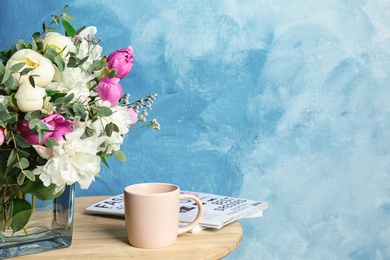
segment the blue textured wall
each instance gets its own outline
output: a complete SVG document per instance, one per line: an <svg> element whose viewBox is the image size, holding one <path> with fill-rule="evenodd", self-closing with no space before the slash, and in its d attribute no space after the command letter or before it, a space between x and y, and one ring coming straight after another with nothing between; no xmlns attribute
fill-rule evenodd
<svg viewBox="0 0 390 260"><path fill-rule="evenodd" d="M129 183L158 181L178 183L183 189L191 189L268 201L270 207L261 219L243 220L244 237L240 247L227 259L390 259L390 3L386 0L369 0L269 1L265 0L227 1L134 1L104 1L100 0L66 1L17 1L1 2L0 48L5 49L21 37L26 39L54 14L58 13L66 3L70 4L69 12L75 16L75 27L96 24L105 54L131 44L135 50L135 65L131 74L122 85L136 98L155 92L160 95L151 114L161 122L161 132L133 130L127 137L124 147L128 160L123 164L110 159L111 169L103 168L100 178L86 191L78 190L77 195L118 194Z"/></svg>

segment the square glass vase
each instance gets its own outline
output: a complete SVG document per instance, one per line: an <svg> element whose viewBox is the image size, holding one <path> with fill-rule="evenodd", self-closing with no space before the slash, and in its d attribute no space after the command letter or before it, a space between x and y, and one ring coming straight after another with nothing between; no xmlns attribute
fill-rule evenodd
<svg viewBox="0 0 390 260"><path fill-rule="evenodd" d="M25 228L15 233L11 230L7 229L0 229L0 259L8 258L58 249L68 247L72 244L73 227L74 211L75 185L69 185L59 197L52 200L43 200L35 199L35 208Z"/></svg>

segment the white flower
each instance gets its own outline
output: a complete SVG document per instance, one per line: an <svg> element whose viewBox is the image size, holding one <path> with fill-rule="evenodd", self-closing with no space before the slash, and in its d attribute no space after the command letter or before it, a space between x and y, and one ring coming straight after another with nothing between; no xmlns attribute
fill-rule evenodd
<svg viewBox="0 0 390 260"><path fill-rule="evenodd" d="M81 59L88 56L88 60L85 62L83 64L84 69L89 70L90 66L94 60L99 60L101 57L102 52L102 48L100 45L96 44L92 44L88 41L85 39L91 39L95 36L97 32L97 28L93 26L88 26L90 27L87 27L79 33L79 37L80 36L82 40L79 47L77 55L77 57Z"/></svg>
<svg viewBox="0 0 390 260"><path fill-rule="evenodd" d="M118 126L119 130L118 132L112 132L112 135L107 137L105 141L105 147L100 150L105 151L110 154L113 150L114 151L120 150L120 147L124 139L124 135L128 132L130 124L133 122L128 112L124 107L120 106L112 107L110 108L113 112L111 116L103 117L98 120L94 122L90 126L90 128L94 129L97 134L104 133L105 128L109 123L113 123ZM108 102L102 102L101 105L105 105L110 107L110 103Z"/></svg>
<svg viewBox="0 0 390 260"><path fill-rule="evenodd" d="M66 57L69 51L75 52L75 47L70 37L67 37L59 33L55 32L48 32L43 39L42 42L45 47L46 48L50 48L54 50L58 53L60 53L61 58L62 57Z"/></svg>
<svg viewBox="0 0 390 260"><path fill-rule="evenodd" d="M66 186L79 182L81 189L87 189L94 180L95 175L99 174L100 168L100 157L96 155L99 145L104 142L104 138L94 135L85 139L81 139L84 132L83 128L78 128L65 136L66 140L62 140L58 142L58 146L54 146L52 152L52 157L48 160L44 166L39 166L33 171L35 175L38 175L43 184L47 187L51 184L55 184L56 186L54 193L56 193ZM50 152L46 150L45 154L50 154Z"/></svg>
<svg viewBox="0 0 390 260"><path fill-rule="evenodd" d="M31 74L34 77L35 85L42 87L44 87L50 83L53 79L55 72L54 66L51 61L39 53L33 50L29 49L21 49L13 54L7 62L5 68L10 69L13 65L24 62L26 63L19 71L12 74L14 78L18 85L29 82L28 78ZM26 74L27 75L20 76L20 72L26 68L33 69Z"/></svg>
<svg viewBox="0 0 390 260"><path fill-rule="evenodd" d="M38 86L33 87L29 82L25 82L20 86L15 94L15 96L17 103L19 109L23 112L27 112L42 109L44 104L44 97L46 93L45 89Z"/></svg>
<svg viewBox="0 0 390 260"><path fill-rule="evenodd" d="M46 88L47 90L56 91L69 94L72 93L74 94L74 100L82 101L89 101L90 92L87 86L88 83L99 75L97 73L89 74L84 72L79 68L66 68L62 73L61 81L55 82L50 83Z"/></svg>

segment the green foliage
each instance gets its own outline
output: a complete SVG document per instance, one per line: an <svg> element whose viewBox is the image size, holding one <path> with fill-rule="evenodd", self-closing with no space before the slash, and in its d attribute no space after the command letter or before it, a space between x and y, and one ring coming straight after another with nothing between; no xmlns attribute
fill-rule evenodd
<svg viewBox="0 0 390 260"><path fill-rule="evenodd" d="M25 226L28 222L32 214L32 209L31 204L27 201L23 199L16 198L12 198L9 203L10 209L9 220L8 224L12 229L14 233L24 228Z"/></svg>

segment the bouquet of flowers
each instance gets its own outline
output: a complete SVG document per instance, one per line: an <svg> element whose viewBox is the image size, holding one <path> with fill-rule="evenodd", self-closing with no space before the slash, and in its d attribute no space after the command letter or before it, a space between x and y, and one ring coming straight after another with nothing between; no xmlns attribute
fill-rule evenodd
<svg viewBox="0 0 390 260"><path fill-rule="evenodd" d="M133 50L131 46L114 52L107 56L102 56L102 48L99 44L100 40L95 38L96 27L85 27L75 30L71 24L73 17L66 11L66 5L60 15L53 15L50 25L43 24L43 31L32 34L31 43L20 40L9 49L0 53L0 143L0 190L2 200L0 204L0 226L4 229L11 227L14 233L23 228L28 221L33 207L26 197L26 193L43 200L56 198L61 194L66 186L78 183L83 190L88 188L100 171L101 162L107 164L107 158L113 155L122 162L126 159L120 148L126 134L135 123L142 122L140 127L150 127L156 129L160 127L156 120L146 121L147 113L156 97L156 93L133 102L129 101L130 94L124 94L120 82L130 71L133 65ZM61 25L65 33L59 33L55 27ZM18 214L18 218L12 224L12 218Z"/></svg>

